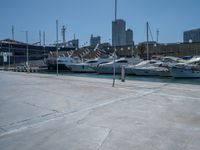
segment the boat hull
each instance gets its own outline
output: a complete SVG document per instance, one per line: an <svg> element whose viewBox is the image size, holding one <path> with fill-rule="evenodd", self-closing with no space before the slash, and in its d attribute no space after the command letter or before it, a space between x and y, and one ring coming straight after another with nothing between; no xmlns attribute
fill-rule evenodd
<svg viewBox="0 0 200 150"><path fill-rule="evenodd" d="M158 74L155 70L147 69L137 68L136 68L132 69L132 70L135 75L142 76L157 76Z"/></svg>
<svg viewBox="0 0 200 150"><path fill-rule="evenodd" d="M136 75L133 71L131 67L127 67L125 70L126 75Z"/></svg>
<svg viewBox="0 0 200 150"><path fill-rule="evenodd" d="M183 68L179 68L173 67L171 70L171 75L176 78L200 78L200 71L199 70L187 69Z"/></svg>
<svg viewBox="0 0 200 150"><path fill-rule="evenodd" d="M114 71L113 67L109 66L101 66L96 69L97 73L102 74L113 74L113 69ZM115 67L115 72L116 74L120 74L121 72L121 67L117 66L119 67Z"/></svg>
<svg viewBox="0 0 200 150"><path fill-rule="evenodd" d="M90 67L91 66L84 64L85 65L75 64L73 65L68 65L68 66L70 70L70 71L80 73L95 73L96 71Z"/></svg>

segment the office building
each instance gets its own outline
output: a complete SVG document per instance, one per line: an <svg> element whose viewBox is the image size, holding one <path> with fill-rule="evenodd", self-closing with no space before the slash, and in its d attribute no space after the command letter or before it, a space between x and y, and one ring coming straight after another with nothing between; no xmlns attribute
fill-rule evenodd
<svg viewBox="0 0 200 150"><path fill-rule="evenodd" d="M126 45L126 22L124 20L120 19L117 20L112 22L112 45L115 46L121 46Z"/></svg>
<svg viewBox="0 0 200 150"><path fill-rule="evenodd" d="M126 45L133 45L133 31L131 29L127 29L126 32Z"/></svg>
<svg viewBox="0 0 200 150"><path fill-rule="evenodd" d="M99 36L93 37L95 36L91 35L90 42L90 46L96 46L97 44L101 44L101 37Z"/></svg>
<svg viewBox="0 0 200 150"><path fill-rule="evenodd" d="M200 42L200 27L199 29L195 29L186 31L183 33L183 41L184 43L191 42Z"/></svg>

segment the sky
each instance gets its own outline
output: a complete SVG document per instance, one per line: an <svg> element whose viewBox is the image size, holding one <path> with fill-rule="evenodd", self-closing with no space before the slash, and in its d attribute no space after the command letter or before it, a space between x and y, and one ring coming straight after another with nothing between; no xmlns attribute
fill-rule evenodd
<svg viewBox="0 0 200 150"><path fill-rule="evenodd" d="M12 38L11 29L13 24L15 31L15 40L26 42L25 29L29 32L28 38L30 43L34 43L39 41L39 31L45 31L46 35L46 44L53 44L56 40L56 20L58 20L60 29L64 24L67 28L66 37L67 41L73 39L74 33L80 41L80 46L90 42L89 41L91 34L95 36L101 36L102 42L109 42L112 35L112 22L114 19L114 0L1 0L0 11L0 39ZM168 43L183 42L183 31L196 28L200 28L200 8L199 10L200 0L118 0L117 18L126 20L126 28L131 28L133 31L135 44L146 40L146 22L149 22L154 41L156 39L156 30L159 29L159 42L164 43ZM62 40L61 31L59 31L59 40Z"/></svg>

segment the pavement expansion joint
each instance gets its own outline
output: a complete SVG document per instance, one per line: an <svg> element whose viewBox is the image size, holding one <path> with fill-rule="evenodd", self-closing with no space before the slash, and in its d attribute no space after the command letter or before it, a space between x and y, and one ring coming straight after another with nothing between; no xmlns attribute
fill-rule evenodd
<svg viewBox="0 0 200 150"><path fill-rule="evenodd" d="M108 141L110 134L111 136L112 129L109 129L107 132L107 133L100 143L99 144L98 148L96 149L99 150L100 150L105 142L106 142L107 139Z"/></svg>

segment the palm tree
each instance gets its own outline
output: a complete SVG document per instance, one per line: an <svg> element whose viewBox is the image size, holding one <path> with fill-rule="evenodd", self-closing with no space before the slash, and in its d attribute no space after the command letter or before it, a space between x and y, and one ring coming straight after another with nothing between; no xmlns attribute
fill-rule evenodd
<svg viewBox="0 0 200 150"><path fill-rule="evenodd" d="M138 49L140 54L139 54L142 59L146 58L145 57L144 53L146 48L144 43L141 43L138 45Z"/></svg>

